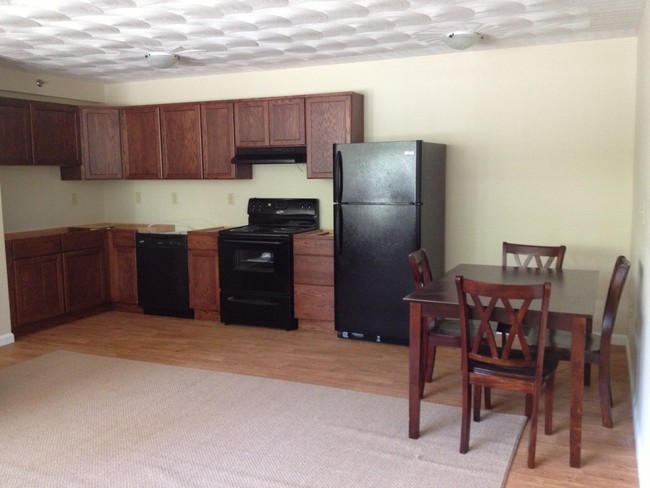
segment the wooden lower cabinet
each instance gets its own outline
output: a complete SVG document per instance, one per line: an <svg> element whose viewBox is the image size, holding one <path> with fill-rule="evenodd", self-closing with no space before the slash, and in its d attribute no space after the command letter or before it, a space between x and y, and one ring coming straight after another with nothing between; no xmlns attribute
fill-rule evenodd
<svg viewBox="0 0 650 488"><path fill-rule="evenodd" d="M49 255L19 259L14 262L15 312L15 320L14 327L18 328L41 321L61 316L65 313L65 306L62 255L58 253Z"/></svg>
<svg viewBox="0 0 650 488"><path fill-rule="evenodd" d="M6 244L9 293L12 327L14 331L31 326L60 322L72 314L108 306L108 297L106 251L106 235L104 231L85 231L68 233L62 232L8 240Z"/></svg>
<svg viewBox="0 0 650 488"><path fill-rule="evenodd" d="M334 277L333 234L329 231L315 231L294 235L294 311L300 327L320 328L334 331Z"/></svg>
<svg viewBox="0 0 650 488"><path fill-rule="evenodd" d="M188 233L188 260L189 282L190 308L194 309L196 319L213 320L220 320L220 315L218 253L218 229L208 229L201 231L193 231Z"/></svg>
<svg viewBox="0 0 650 488"><path fill-rule="evenodd" d="M135 230L114 229L110 229L108 238L109 244L110 292L110 298L113 303L114 308L125 311L141 311L138 306L137 275L137 270L135 240Z"/></svg>
<svg viewBox="0 0 650 488"><path fill-rule="evenodd" d="M68 235L62 237L64 251L63 256L64 284L66 312L75 312L108 304L109 300L108 283L107 252L107 239L105 231L97 231L92 233L81 242L73 242L78 241L76 233Z"/></svg>

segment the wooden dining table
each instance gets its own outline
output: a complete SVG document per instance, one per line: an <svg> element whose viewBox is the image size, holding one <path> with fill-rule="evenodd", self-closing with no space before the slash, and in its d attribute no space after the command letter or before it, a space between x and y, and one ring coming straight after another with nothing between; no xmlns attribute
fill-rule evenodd
<svg viewBox="0 0 650 488"><path fill-rule="evenodd" d="M424 380L426 366L425 349L427 337L427 324L435 318L459 318L458 299L454 277L460 275L479 281L508 284L529 284L551 282L551 295L549 307L548 328L571 331L571 362L570 441L570 467L581 467L582 414L583 407L585 343L587 334L591 330L598 288L599 271L566 269L562 270L527 268L491 265L461 264L448 271L441 277L407 295L404 299L410 307L409 372L409 437L415 439L419 438L420 426L420 393Z"/></svg>

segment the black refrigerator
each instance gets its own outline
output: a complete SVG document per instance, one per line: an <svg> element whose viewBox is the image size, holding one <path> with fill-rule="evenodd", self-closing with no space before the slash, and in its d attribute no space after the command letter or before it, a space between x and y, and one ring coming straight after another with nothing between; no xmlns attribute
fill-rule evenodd
<svg viewBox="0 0 650 488"><path fill-rule="evenodd" d="M409 306L402 299L415 288L408 260L409 253L421 247L426 248L434 278L444 272L445 188L445 145L413 140L406 141L340 144L334 145L334 204L335 326L338 337L407 344L409 337Z"/></svg>

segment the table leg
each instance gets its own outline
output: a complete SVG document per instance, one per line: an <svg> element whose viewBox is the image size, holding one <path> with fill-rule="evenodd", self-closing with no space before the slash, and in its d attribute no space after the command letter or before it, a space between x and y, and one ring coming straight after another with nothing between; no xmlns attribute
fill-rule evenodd
<svg viewBox="0 0 650 488"><path fill-rule="evenodd" d="M582 433L581 429L583 408L584 374L585 344L586 340L587 320L583 318L574 318L572 326L571 367L571 400L570 423L570 466L578 468L581 466L581 441Z"/></svg>
<svg viewBox="0 0 650 488"><path fill-rule="evenodd" d="M422 304L413 301L410 305L410 326L409 349L409 437L416 440L419 436L420 418L420 397L421 385L424 381L423 374L423 346L424 348L423 336L426 331L423 330L421 317L422 309Z"/></svg>

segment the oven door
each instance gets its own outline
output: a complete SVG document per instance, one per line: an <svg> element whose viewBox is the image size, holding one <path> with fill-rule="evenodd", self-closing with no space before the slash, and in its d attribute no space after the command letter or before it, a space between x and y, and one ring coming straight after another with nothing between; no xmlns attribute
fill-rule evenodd
<svg viewBox="0 0 650 488"><path fill-rule="evenodd" d="M220 236L219 245L219 262L220 284L222 290L235 291L257 292L284 295L292 295L292 247L290 239L277 239L269 238L265 239L224 237Z"/></svg>

